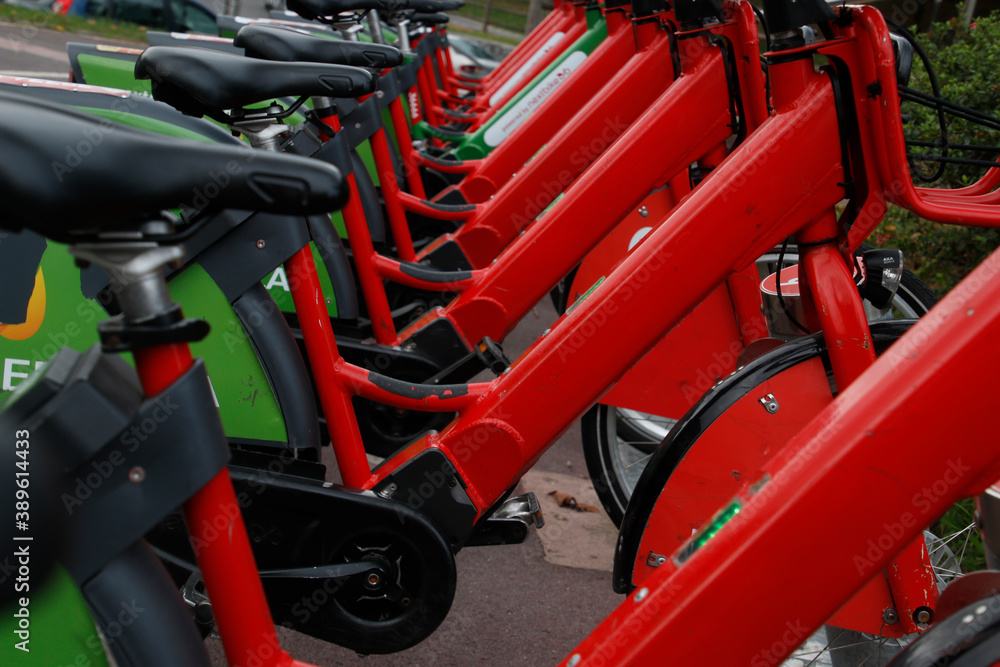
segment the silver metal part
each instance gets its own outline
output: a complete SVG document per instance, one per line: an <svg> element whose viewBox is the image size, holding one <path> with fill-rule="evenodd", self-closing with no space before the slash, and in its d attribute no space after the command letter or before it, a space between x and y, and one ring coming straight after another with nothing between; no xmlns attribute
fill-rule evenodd
<svg viewBox="0 0 1000 667"><path fill-rule="evenodd" d="M899 620L898 613L895 608L886 608L883 612L882 616L883 620L886 624L894 624Z"/></svg>
<svg viewBox="0 0 1000 667"><path fill-rule="evenodd" d="M87 244L78 244L70 247L70 253L77 258L98 265L111 276L111 289L115 294L126 320L135 323L154 318L172 309L173 305L163 273L163 267L183 259L184 252L182 246L157 246L153 242L131 242Z"/></svg>
<svg viewBox="0 0 1000 667"><path fill-rule="evenodd" d="M396 22L398 39L398 47L404 56L412 56L413 54L411 48L409 36L409 28L408 28L410 21L407 19L402 19Z"/></svg>
<svg viewBox="0 0 1000 667"><path fill-rule="evenodd" d="M337 99L325 96L314 96L311 98L314 110L330 109L336 106L336 100Z"/></svg>
<svg viewBox="0 0 1000 667"><path fill-rule="evenodd" d="M979 522L983 536L986 560L990 569L1000 569L1000 491L994 487L990 487L986 492L977 498L977 506L979 517Z"/></svg>
<svg viewBox="0 0 1000 667"><path fill-rule="evenodd" d="M367 21L369 33L374 43L379 44L386 44L385 38L383 33L379 15L376 10L370 10L367 14Z"/></svg>
<svg viewBox="0 0 1000 667"><path fill-rule="evenodd" d="M338 24L334 26L343 34L345 40L355 42L359 41L358 33L363 29L363 25L354 22L347 24Z"/></svg>
<svg viewBox="0 0 1000 667"><path fill-rule="evenodd" d="M528 525L535 525L536 529L544 526L544 520L540 506L534 492L510 498L489 518L504 520L515 520L523 522Z"/></svg>
<svg viewBox="0 0 1000 667"><path fill-rule="evenodd" d="M201 604L210 604L210 600L205 592L205 588L202 580L200 574L196 572L191 574L180 591L183 600L188 606L195 607Z"/></svg>
<svg viewBox="0 0 1000 667"><path fill-rule="evenodd" d="M289 126L279 123L275 123L273 119L254 119L238 121L231 123L230 128L243 134L247 139L253 148L276 152L280 152L280 144L278 137L290 131Z"/></svg>
<svg viewBox="0 0 1000 667"><path fill-rule="evenodd" d="M773 414L779 411L779 405L775 398L773 394L770 393L760 398L759 401L769 413Z"/></svg>
<svg viewBox="0 0 1000 667"><path fill-rule="evenodd" d="M646 564L651 567L658 567L666 562L667 559L666 556L660 555L650 551L649 555L648 555Z"/></svg>
<svg viewBox="0 0 1000 667"><path fill-rule="evenodd" d="M639 213L641 217L647 217L649 214L648 208L645 206L641 206L638 210Z"/></svg>

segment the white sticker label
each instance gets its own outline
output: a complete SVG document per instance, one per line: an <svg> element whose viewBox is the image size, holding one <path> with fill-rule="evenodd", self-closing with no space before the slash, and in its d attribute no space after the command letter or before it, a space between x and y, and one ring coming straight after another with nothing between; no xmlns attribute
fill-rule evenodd
<svg viewBox="0 0 1000 667"><path fill-rule="evenodd" d="M510 109L492 123L484 133L484 141L487 146L493 147L497 146L528 118L535 109L586 60L587 54L581 50L572 53L553 71L523 96L516 106Z"/></svg>
<svg viewBox="0 0 1000 667"><path fill-rule="evenodd" d="M494 93L489 100L489 105L494 106L505 98L505 97L545 55L552 51L565 35L565 32L556 32L529 58L524 65L520 68Z"/></svg>

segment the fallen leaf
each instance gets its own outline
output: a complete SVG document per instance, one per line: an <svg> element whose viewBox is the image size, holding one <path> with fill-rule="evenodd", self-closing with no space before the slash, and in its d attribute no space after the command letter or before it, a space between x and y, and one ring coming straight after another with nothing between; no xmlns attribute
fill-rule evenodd
<svg viewBox="0 0 1000 667"><path fill-rule="evenodd" d="M573 509L577 509L577 501L572 495L558 491L552 491L547 495L553 496L558 506L563 507L568 507Z"/></svg>
<svg viewBox="0 0 1000 667"><path fill-rule="evenodd" d="M582 512L599 512L600 510L595 506L585 503L579 503L572 495L558 491L552 491L547 494L553 496L558 506L567 508Z"/></svg>

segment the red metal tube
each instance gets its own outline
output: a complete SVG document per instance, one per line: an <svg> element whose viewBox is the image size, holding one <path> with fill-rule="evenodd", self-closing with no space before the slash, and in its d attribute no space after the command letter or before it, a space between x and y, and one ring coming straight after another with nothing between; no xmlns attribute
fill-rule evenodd
<svg viewBox="0 0 1000 667"><path fill-rule="evenodd" d="M362 488L371 475L351 401L351 393L338 380L338 374L345 361L340 357L311 252L307 245L285 263L294 304L305 341L307 353L319 394L343 482L349 486Z"/></svg>

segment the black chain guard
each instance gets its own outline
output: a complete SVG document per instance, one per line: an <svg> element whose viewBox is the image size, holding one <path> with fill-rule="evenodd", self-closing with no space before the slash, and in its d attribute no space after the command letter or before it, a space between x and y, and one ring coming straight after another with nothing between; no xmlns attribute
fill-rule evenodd
<svg viewBox="0 0 1000 667"><path fill-rule="evenodd" d="M405 505L374 494L262 469L230 466L231 474L275 623L365 654L393 653L413 646L431 634L446 617L454 597L456 582L455 559L445 540L424 516ZM162 523L147 536L182 583L193 570L194 556L179 512ZM333 578L316 573L302 574L302 569L359 563L371 562L373 570ZM280 471L280 460L273 459L269 468ZM298 570L294 574L274 572L280 570Z"/></svg>

